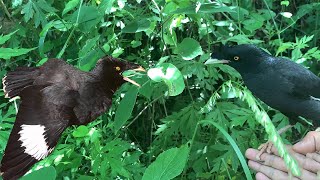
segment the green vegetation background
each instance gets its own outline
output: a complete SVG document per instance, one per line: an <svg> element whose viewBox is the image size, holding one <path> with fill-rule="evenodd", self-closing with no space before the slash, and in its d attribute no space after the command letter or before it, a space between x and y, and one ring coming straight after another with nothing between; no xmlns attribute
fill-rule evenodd
<svg viewBox="0 0 320 180"><path fill-rule="evenodd" d="M230 67L223 65L204 66L204 62L210 57L210 53L222 43L237 44L249 43L256 44L274 55L287 57L305 66L315 73L319 73L320 52L317 47L319 46L320 3L316 0L305 1L239 0L153 0L149 1L139 0L17 0L0 1L0 57L0 77L19 66L39 66L49 58L59 57L85 71L90 70L99 58L105 55L110 55L138 63L147 68L166 68L171 67L176 70L174 78L162 77L161 81L155 77L151 81L145 74L135 80L144 85L138 91L129 85L124 85L114 97L113 108L87 126L71 127L66 130L52 155L34 166L33 170L46 166L53 166L29 175L29 179L36 179L44 176L48 179L123 179L247 179L249 171L246 166L239 161L248 147L256 147L268 139L265 130L255 119L256 112L251 106L256 105L268 113L277 129L288 125L288 119L280 113L255 100L250 99L238 73ZM19 101L8 101L0 90L0 160L17 113L15 106ZM286 143L294 143L309 130L310 126L298 123L292 130L282 135Z"/></svg>

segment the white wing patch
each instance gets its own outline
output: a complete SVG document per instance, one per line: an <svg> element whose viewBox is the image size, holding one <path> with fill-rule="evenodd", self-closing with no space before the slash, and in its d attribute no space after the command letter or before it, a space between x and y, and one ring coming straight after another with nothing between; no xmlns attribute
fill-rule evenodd
<svg viewBox="0 0 320 180"><path fill-rule="evenodd" d="M5 76L4 78L3 76L2 82L4 94L5 94L5 98L8 98L8 92L6 90L6 78L8 76Z"/></svg>
<svg viewBox="0 0 320 180"><path fill-rule="evenodd" d="M316 98L312 96L309 97L313 100L320 101L320 99L318 98Z"/></svg>
<svg viewBox="0 0 320 180"><path fill-rule="evenodd" d="M34 158L38 160L44 159L49 154L52 152L53 148L49 148L46 141L45 134L45 126L39 125L21 125L21 131L19 132L20 136L19 141L23 142L22 143L21 147L25 147L25 153L28 154Z"/></svg>

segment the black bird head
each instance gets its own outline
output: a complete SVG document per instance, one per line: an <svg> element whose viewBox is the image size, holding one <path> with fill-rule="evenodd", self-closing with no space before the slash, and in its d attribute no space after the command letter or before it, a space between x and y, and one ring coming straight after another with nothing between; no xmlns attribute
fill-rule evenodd
<svg viewBox="0 0 320 180"><path fill-rule="evenodd" d="M231 47L225 46L221 47L218 51L212 53L211 59L206 62L206 64L221 63L226 63L241 73L243 73L254 70L257 68L260 63L269 57L271 57L270 55L261 49L253 45L247 44L242 44L244 45L240 45L232 46Z"/></svg>
<svg viewBox="0 0 320 180"><path fill-rule="evenodd" d="M115 90L119 87L125 82L129 82L137 86L141 86L139 84L132 80L127 76L122 75L124 72L129 70L136 71L145 72L145 69L139 65L131 62L120 60L119 59L108 56L104 57L99 60L98 61L96 66L92 72L94 74L99 78L103 80L108 87L114 90Z"/></svg>

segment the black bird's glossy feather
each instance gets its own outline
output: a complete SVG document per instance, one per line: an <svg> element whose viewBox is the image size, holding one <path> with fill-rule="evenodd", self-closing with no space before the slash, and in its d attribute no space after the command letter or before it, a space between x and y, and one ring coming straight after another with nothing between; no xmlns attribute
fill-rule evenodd
<svg viewBox="0 0 320 180"><path fill-rule="evenodd" d="M1 174L4 180L8 180L17 179L22 176L30 169L32 165L48 156L55 148L62 133L68 126L73 125L87 124L95 119L109 108L112 103L112 97L114 93L125 81L120 73L127 70L139 68L139 65L119 60L110 57L106 57L99 60L95 68L90 72L84 72L79 70L59 59L49 59L43 66L35 68L18 68L16 71L10 72L3 79L3 87L6 97L12 98L19 95L21 98L18 114L1 162L0 169Z"/></svg>
<svg viewBox="0 0 320 180"><path fill-rule="evenodd" d="M213 53L213 58L218 58L220 59L229 60L228 64L237 70L241 75L245 84L254 95L271 107L280 111L284 114L289 117L289 120L296 120L299 115L313 121L314 125L318 126L320 123L320 78L304 67L290 60L282 58L274 57L253 45L240 45L236 46L223 48L221 52Z"/></svg>

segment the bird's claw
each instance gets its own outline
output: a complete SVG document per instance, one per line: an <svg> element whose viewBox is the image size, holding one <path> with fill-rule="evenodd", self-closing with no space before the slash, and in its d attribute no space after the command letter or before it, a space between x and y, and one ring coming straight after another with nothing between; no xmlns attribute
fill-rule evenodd
<svg viewBox="0 0 320 180"><path fill-rule="evenodd" d="M261 155L266 152L266 153L270 154L272 153L272 149L273 143L269 141L265 143L260 145L258 148L258 150L260 150L256 156L256 159L260 161L261 161Z"/></svg>

